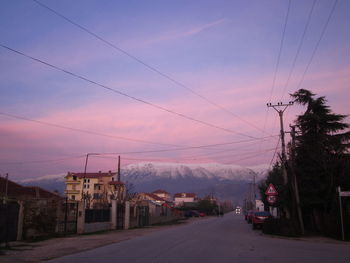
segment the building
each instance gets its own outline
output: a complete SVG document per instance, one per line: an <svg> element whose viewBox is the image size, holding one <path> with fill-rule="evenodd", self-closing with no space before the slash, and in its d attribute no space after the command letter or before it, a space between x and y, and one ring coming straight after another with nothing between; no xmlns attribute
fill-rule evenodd
<svg viewBox="0 0 350 263"><path fill-rule="evenodd" d="M52 192L51 192L40 187L34 186L23 186L16 183L10 180L5 179L7 178L0 177L0 200L6 198L18 200L20 200L38 198L48 198L46 199L52 198L57 199L62 198L59 194Z"/></svg>
<svg viewBox="0 0 350 263"><path fill-rule="evenodd" d="M154 194L163 199L167 201L171 201L171 194L165 191L166 190L159 189L158 190L151 192Z"/></svg>
<svg viewBox="0 0 350 263"><path fill-rule="evenodd" d="M197 198L195 193L176 193L174 196L174 200L175 206L180 206L185 204L186 203L193 203L197 201Z"/></svg>
<svg viewBox="0 0 350 263"><path fill-rule="evenodd" d="M163 205L166 201L166 200L162 198L155 194L151 193L139 193L136 198L137 201L151 201L161 205L162 203Z"/></svg>
<svg viewBox="0 0 350 263"><path fill-rule="evenodd" d="M87 207L92 207L98 204L110 204L111 199L124 200L126 192L124 183L114 180L114 176L117 174L110 171L108 173L104 173L100 172L96 173L74 173L68 172L67 176L65 176L66 182L66 188L65 192L68 200L73 200L80 201L84 199L86 201Z"/></svg>

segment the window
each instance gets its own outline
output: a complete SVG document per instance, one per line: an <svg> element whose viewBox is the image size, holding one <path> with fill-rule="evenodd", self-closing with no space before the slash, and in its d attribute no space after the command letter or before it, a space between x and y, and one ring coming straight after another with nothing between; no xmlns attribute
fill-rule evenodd
<svg viewBox="0 0 350 263"><path fill-rule="evenodd" d="M87 179L88 184L90 181L90 179Z"/></svg>
<svg viewBox="0 0 350 263"><path fill-rule="evenodd" d="M102 197L102 195L98 193L94 193L93 196L94 199L101 199Z"/></svg>
<svg viewBox="0 0 350 263"><path fill-rule="evenodd" d="M75 200L75 195L72 195L71 198L73 200Z"/></svg>
<svg viewBox="0 0 350 263"><path fill-rule="evenodd" d="M86 181L88 180L84 179L84 183L86 183Z"/></svg>
<svg viewBox="0 0 350 263"><path fill-rule="evenodd" d="M89 188L89 184L87 184L87 188Z"/></svg>
<svg viewBox="0 0 350 263"><path fill-rule="evenodd" d="M86 184L84 184L84 190L86 188Z"/></svg>
<svg viewBox="0 0 350 263"><path fill-rule="evenodd" d="M77 180L77 176L73 176L73 180L76 181Z"/></svg>

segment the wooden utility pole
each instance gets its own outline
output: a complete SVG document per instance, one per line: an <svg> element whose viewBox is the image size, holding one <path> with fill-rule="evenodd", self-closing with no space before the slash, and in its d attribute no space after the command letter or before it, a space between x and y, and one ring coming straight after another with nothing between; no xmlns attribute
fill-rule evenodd
<svg viewBox="0 0 350 263"><path fill-rule="evenodd" d="M300 200L298 187L297 176L295 170L295 151L296 147L295 138L296 137L295 126L290 126L291 130L291 136L292 140L291 147L291 166L290 164L291 170L294 194L296 203L296 207L297 211L299 224L300 226L301 233L303 236L305 232L304 229L304 225L303 221L302 212L300 204Z"/></svg>
<svg viewBox="0 0 350 263"><path fill-rule="evenodd" d="M282 168L284 184L286 185L288 181L287 176L286 163L287 157L286 159L285 138L284 134L285 135L283 123L283 114L287 107L292 105L295 104L291 101L287 104L285 104L281 102L279 102L276 104L267 103L267 106L270 107L274 108L277 113L279 114L280 122L280 131L281 145L282 149L281 150ZM281 109L277 109L281 107L283 108Z"/></svg>

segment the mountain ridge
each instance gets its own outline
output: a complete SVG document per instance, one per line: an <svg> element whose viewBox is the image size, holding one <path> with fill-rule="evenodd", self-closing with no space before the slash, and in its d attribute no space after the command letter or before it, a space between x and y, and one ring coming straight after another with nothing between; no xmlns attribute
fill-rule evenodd
<svg viewBox="0 0 350 263"><path fill-rule="evenodd" d="M262 165L250 167L245 167L237 165L231 165L215 163L196 164L174 163L146 162L141 162L128 165L121 169L121 180L133 185L136 192L151 192L160 188L165 190L173 194L176 192L194 192L201 196L208 194L214 194L222 199L237 199L242 200L249 187L249 182L252 182L254 177L256 182L261 180L267 176L267 165ZM20 180L18 182L25 185L37 185L52 191L57 189L59 193L63 193L65 188L64 179L65 174L59 174L57 175L50 175Z"/></svg>

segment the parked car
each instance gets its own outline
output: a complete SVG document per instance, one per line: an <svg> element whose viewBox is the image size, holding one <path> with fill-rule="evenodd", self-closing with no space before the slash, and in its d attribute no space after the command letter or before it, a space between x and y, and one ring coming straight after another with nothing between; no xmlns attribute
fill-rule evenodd
<svg viewBox="0 0 350 263"><path fill-rule="evenodd" d="M258 227L262 227L263 224L266 219L271 217L271 214L269 212L265 211L257 211L253 213L251 218L252 222L252 226L254 230L255 229Z"/></svg>
<svg viewBox="0 0 350 263"><path fill-rule="evenodd" d="M203 212L199 212L199 216L202 217L206 216L207 215Z"/></svg>
<svg viewBox="0 0 350 263"><path fill-rule="evenodd" d="M252 223L252 217L255 211L253 210L248 210L246 215L246 219L248 224Z"/></svg>
<svg viewBox="0 0 350 263"><path fill-rule="evenodd" d="M188 210L184 212L184 216L187 217L199 217L200 215L200 213L198 211L194 210Z"/></svg>

